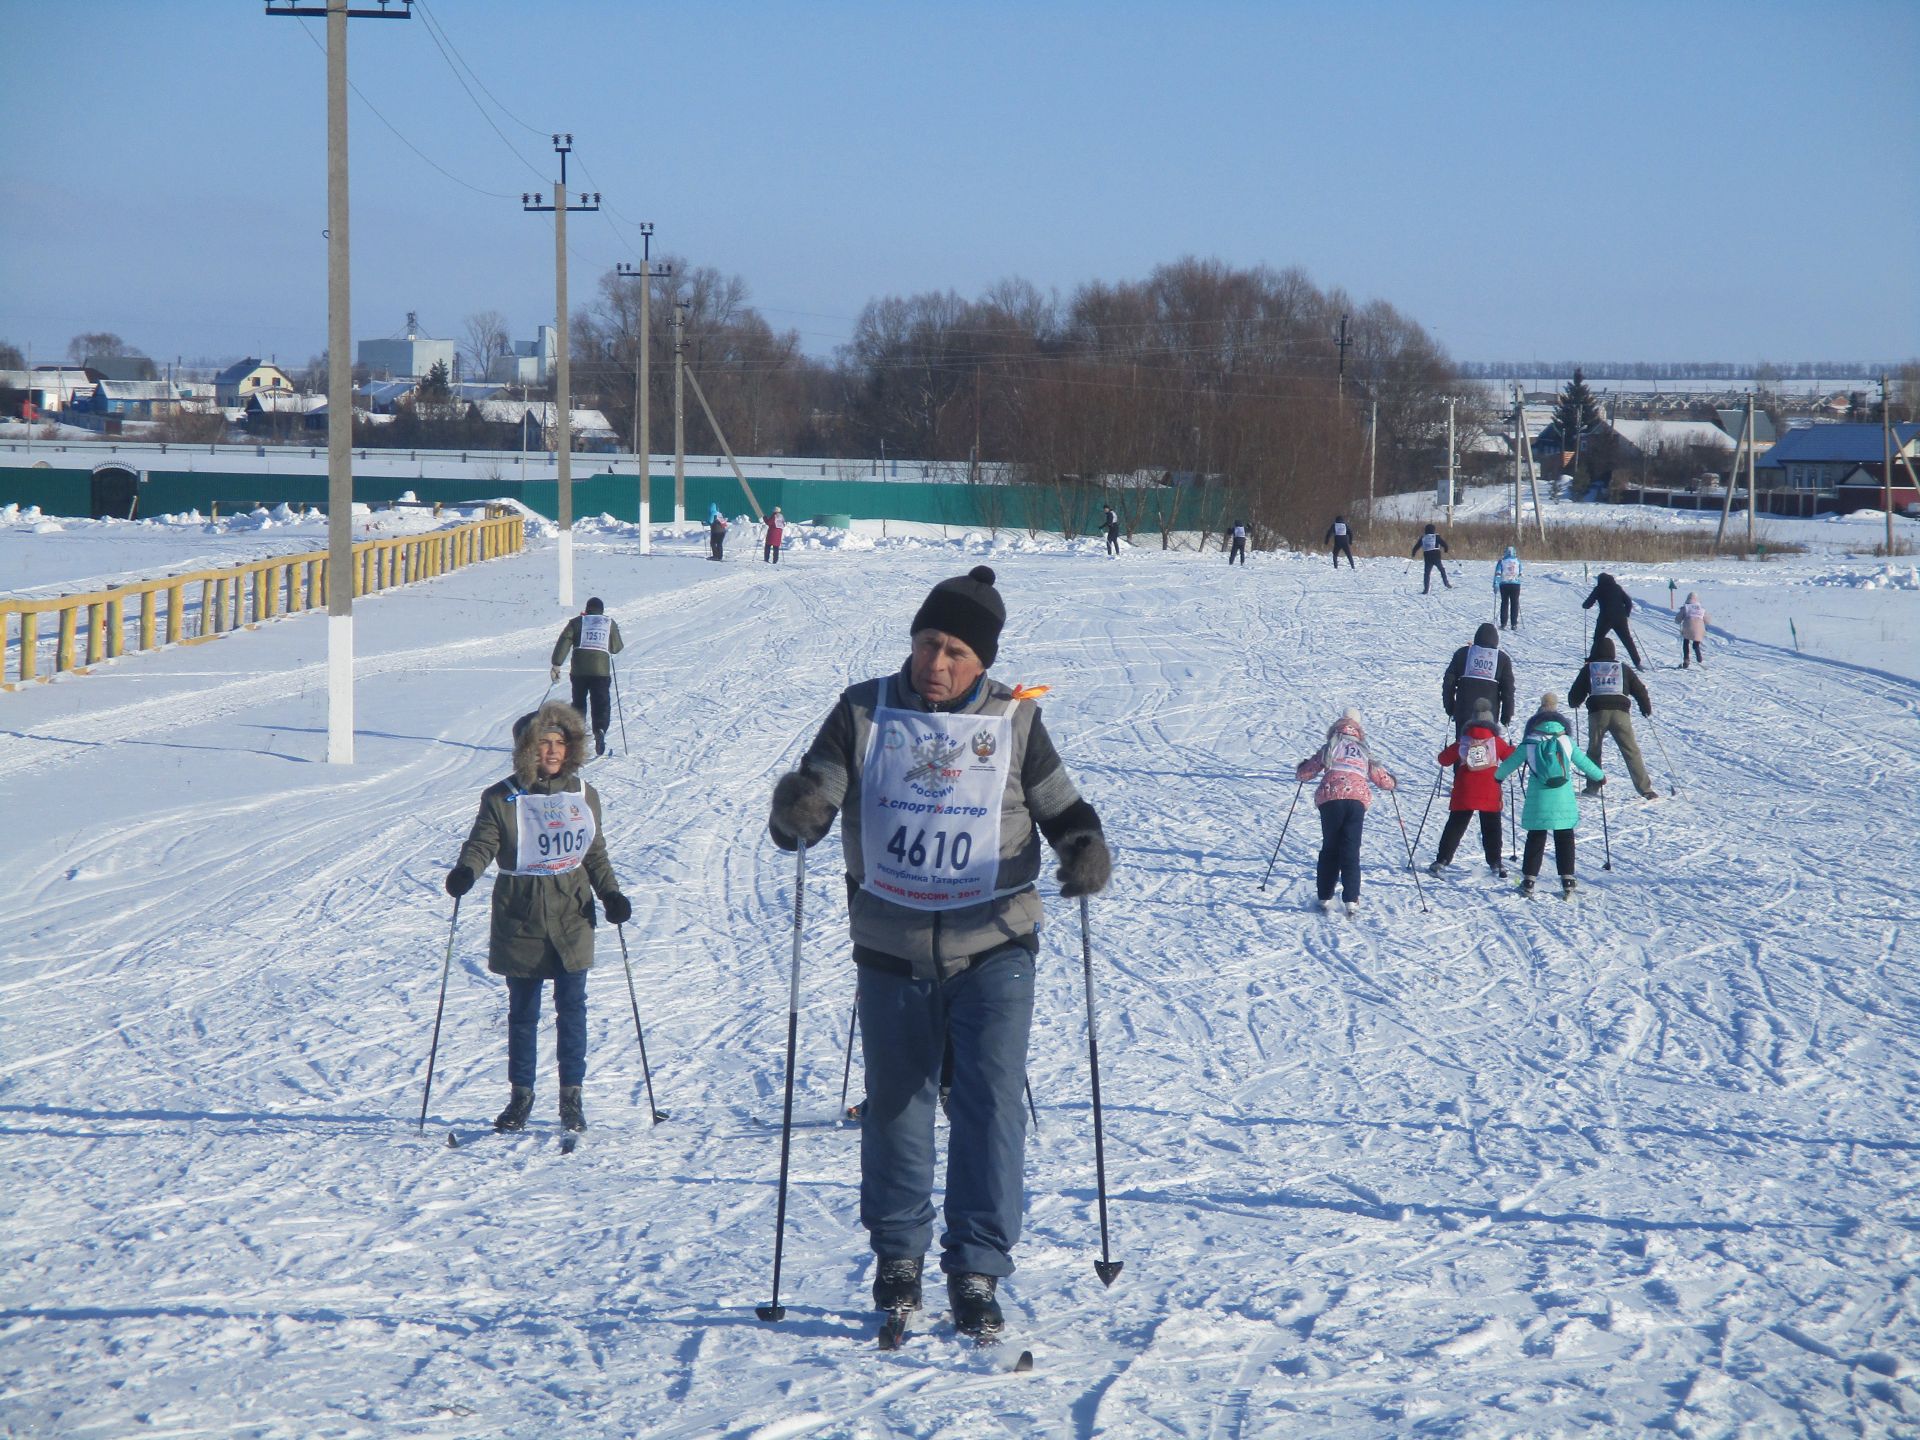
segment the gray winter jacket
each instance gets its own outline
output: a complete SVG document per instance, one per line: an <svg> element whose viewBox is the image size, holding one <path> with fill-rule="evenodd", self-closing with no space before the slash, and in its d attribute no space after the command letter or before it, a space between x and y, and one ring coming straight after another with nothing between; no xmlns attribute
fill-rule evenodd
<svg viewBox="0 0 1920 1440"><path fill-rule="evenodd" d="M827 799L839 809L850 896L849 911L856 960L866 963L891 956L918 978L952 975L965 968L970 958L1012 942L1038 946L1034 938L1041 922L1041 902L1034 885L1041 867L1040 834L1057 848L1072 834L1101 832L1099 816L1078 792L1050 740L1036 704L1014 700L1012 689L985 676L962 702L937 708L946 713L1010 714L1009 778L1002 798L997 896L976 905L941 911L923 911L897 904L860 887L866 871L863 845L885 841L861 834L860 778L875 714L888 681L870 678L845 690L813 741L799 767L821 785ZM892 680L892 704L903 709L931 710L913 689L905 666ZM793 850L794 838L770 826L776 845Z"/></svg>

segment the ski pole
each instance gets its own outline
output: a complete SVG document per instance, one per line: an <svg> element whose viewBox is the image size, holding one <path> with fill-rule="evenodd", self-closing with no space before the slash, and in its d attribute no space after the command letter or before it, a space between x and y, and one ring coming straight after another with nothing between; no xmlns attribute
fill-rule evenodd
<svg viewBox="0 0 1920 1440"><path fill-rule="evenodd" d="M1612 866L1610 844L1610 836L1608 823L1605 791L1603 787L1599 793L1603 825L1603 842L1605 857L1603 870L1611 872Z"/></svg>
<svg viewBox="0 0 1920 1440"><path fill-rule="evenodd" d="M784 1236L784 1223L787 1200L797 1029L806 847L803 843L796 845L795 896L786 1055L786 1067L771 1304L756 1307L756 1314L761 1321L776 1322L785 1316L785 1308L779 1304L779 1286Z"/></svg>
<svg viewBox="0 0 1920 1440"><path fill-rule="evenodd" d="M536 713L546 702L558 680L550 680L549 684L540 701L536 706Z"/></svg>
<svg viewBox="0 0 1920 1440"><path fill-rule="evenodd" d="M1029 1076L1025 1081L1026 1096L1030 1114L1036 1135L1040 1129L1040 1124L1036 1106L1034 1100Z"/></svg>
<svg viewBox="0 0 1920 1440"><path fill-rule="evenodd" d="M424 1123L430 1098L433 1074L437 1057L437 1046L447 989L450 967L461 897L455 898L446 951L443 960L443 972L430 1049L429 1064L421 1112L417 1128L420 1133L424 1133Z"/></svg>
<svg viewBox="0 0 1920 1440"><path fill-rule="evenodd" d="M1662 754L1662 758L1669 772L1669 796L1677 795L1677 784L1673 767L1657 723L1650 712L1647 717L1651 729Z"/></svg>
<svg viewBox="0 0 1920 1440"><path fill-rule="evenodd" d="M855 995L850 1014L843 1071L843 1083L840 1101L840 1113L843 1118L847 1116L847 1096L849 1092L851 1057L857 1022L858 1010L858 989Z"/></svg>
<svg viewBox="0 0 1920 1440"><path fill-rule="evenodd" d="M1509 823L1511 859L1517 862L1520 858L1517 837L1517 817L1520 806L1518 797L1515 792L1518 786L1510 779L1506 788L1506 794Z"/></svg>
<svg viewBox="0 0 1920 1440"><path fill-rule="evenodd" d="M1397 801L1397 788L1388 792L1406 848L1409 870L1413 877L1423 913L1429 911L1418 876L1418 870L1415 863L1412 841L1408 837Z"/></svg>
<svg viewBox="0 0 1920 1440"><path fill-rule="evenodd" d="M623 926L617 925L616 930L619 939L629 992L633 1015L652 1121L657 1124L667 1119L667 1115L658 1108L655 1100L644 1041L644 1036L637 1004L637 998Z"/></svg>
<svg viewBox="0 0 1920 1440"><path fill-rule="evenodd" d="M1260 887L1264 891L1269 880L1293 814L1305 782L1297 782L1296 793L1291 803L1281 832Z"/></svg>
<svg viewBox="0 0 1920 1440"><path fill-rule="evenodd" d="M1431 807L1439 792L1445 771L1436 772L1434 786L1415 832L1414 843L1417 844L1424 831L1424 826L1431 811Z"/></svg>
<svg viewBox="0 0 1920 1440"><path fill-rule="evenodd" d="M624 707L620 695L618 680L617 663L610 661L610 668L612 676L616 708L620 720L622 752L623 756L630 752L624 720Z"/></svg>
<svg viewBox="0 0 1920 1440"><path fill-rule="evenodd" d="M1125 1264L1110 1258L1101 1096L1100 1089L1091 952L1088 897L1083 893L1080 898L1080 922L1087 1007L1090 1072L1097 1179L1097 1194L1101 1235L1102 1258L1093 1267L1105 1286L1110 1286Z"/></svg>

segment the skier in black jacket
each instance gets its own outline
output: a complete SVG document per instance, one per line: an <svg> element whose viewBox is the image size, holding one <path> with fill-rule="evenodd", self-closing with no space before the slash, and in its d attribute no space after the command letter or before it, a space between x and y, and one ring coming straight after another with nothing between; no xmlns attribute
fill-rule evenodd
<svg viewBox="0 0 1920 1440"><path fill-rule="evenodd" d="M1455 721L1456 732L1463 729L1473 716L1476 701L1484 698L1496 708L1502 726L1511 725L1515 711L1515 684L1511 659L1500 647L1499 631L1492 622L1483 622L1477 629L1473 643L1456 649L1443 678L1443 705L1448 716Z"/></svg>
<svg viewBox="0 0 1920 1440"><path fill-rule="evenodd" d="M1629 620L1633 607L1633 600L1611 573L1602 572L1583 604L1583 609L1598 607L1594 638L1596 644L1610 631L1618 636L1636 667L1644 664L1629 629Z"/></svg>
<svg viewBox="0 0 1920 1440"><path fill-rule="evenodd" d="M1323 538L1323 543L1332 543L1332 562L1336 570L1340 557L1344 553L1348 561L1350 569L1356 568L1352 548L1352 532L1343 515L1337 515Z"/></svg>
<svg viewBox="0 0 1920 1440"><path fill-rule="evenodd" d="M1643 681L1633 667L1618 660L1612 639L1600 638L1594 642L1589 657L1567 693L1567 704L1577 707L1585 702L1588 712L1587 756L1599 764L1603 740L1611 733L1640 796L1654 801L1660 798L1644 764L1631 719L1630 702L1638 706L1643 716L1651 716L1651 697ZM1596 793L1604 782L1589 782L1587 793Z"/></svg>
<svg viewBox="0 0 1920 1440"><path fill-rule="evenodd" d="M1442 554L1450 548L1444 538L1439 535L1434 524L1428 523L1409 553L1423 557L1423 594L1430 593L1431 576L1437 570L1441 574L1444 586L1450 590L1451 586Z"/></svg>

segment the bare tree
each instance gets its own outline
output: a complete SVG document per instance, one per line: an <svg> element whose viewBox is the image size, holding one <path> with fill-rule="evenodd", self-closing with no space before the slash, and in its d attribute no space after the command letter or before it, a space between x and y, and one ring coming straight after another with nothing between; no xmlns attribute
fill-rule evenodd
<svg viewBox="0 0 1920 1440"><path fill-rule="evenodd" d="M84 332L71 337L67 349L67 358L77 365L90 357L107 357L128 356L144 358L143 352L126 344L118 334L111 332Z"/></svg>
<svg viewBox="0 0 1920 1440"><path fill-rule="evenodd" d="M505 318L496 310L484 310L467 316L464 325L464 338L459 349L471 379L485 380L495 359L511 353L511 342Z"/></svg>

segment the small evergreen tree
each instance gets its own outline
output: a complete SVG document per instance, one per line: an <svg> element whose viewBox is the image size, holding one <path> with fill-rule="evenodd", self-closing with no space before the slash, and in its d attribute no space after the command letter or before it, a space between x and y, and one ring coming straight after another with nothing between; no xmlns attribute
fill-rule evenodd
<svg viewBox="0 0 1920 1440"><path fill-rule="evenodd" d="M1554 423L1563 451L1577 451L1580 447L1579 441L1599 424L1601 418L1597 400L1585 382L1582 370L1577 367L1556 404Z"/></svg>
<svg viewBox="0 0 1920 1440"><path fill-rule="evenodd" d="M444 405L451 400L451 385L448 367L444 361L436 361L418 388L418 401L424 405Z"/></svg>

